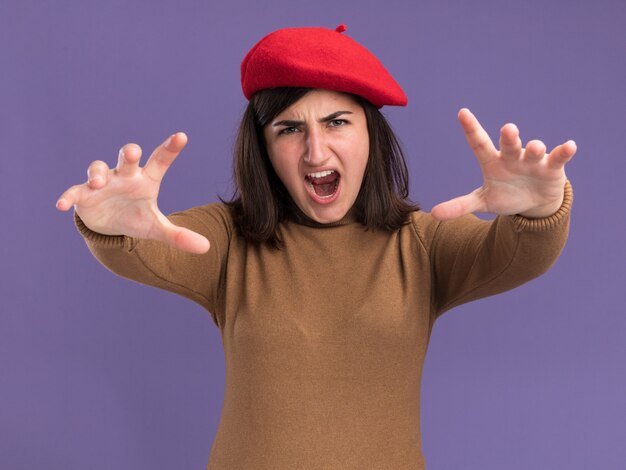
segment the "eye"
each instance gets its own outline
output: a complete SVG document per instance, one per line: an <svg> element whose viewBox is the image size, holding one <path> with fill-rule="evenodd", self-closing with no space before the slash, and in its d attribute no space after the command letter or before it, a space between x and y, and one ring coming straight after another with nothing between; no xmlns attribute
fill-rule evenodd
<svg viewBox="0 0 626 470"><path fill-rule="evenodd" d="M291 134L299 130L295 127L287 127L279 131L278 135L286 135Z"/></svg>
<svg viewBox="0 0 626 470"><path fill-rule="evenodd" d="M329 121L330 126L333 127L339 127L347 124L348 122L347 120L341 119L335 119L331 121Z"/></svg>

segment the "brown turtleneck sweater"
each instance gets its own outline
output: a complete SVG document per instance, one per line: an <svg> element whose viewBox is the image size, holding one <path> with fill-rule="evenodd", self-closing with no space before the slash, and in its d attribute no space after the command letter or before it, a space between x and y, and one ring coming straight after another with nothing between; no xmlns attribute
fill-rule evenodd
<svg viewBox="0 0 626 470"><path fill-rule="evenodd" d="M440 314L465 302L509 290L542 274L554 263L566 242L573 191L568 181L562 208L549 218L529 219L519 216L500 216L488 222L471 215L441 223L422 211L413 212L410 223L395 233L367 231L359 223L346 219L337 224L285 223L279 229L286 246L279 251L249 245L237 234L228 211L223 204L209 204L169 215L171 222L203 234L211 243L210 251L201 255L186 253L156 241L104 235L89 230L75 213L75 221L91 252L103 265L120 276L180 294L205 307L220 330L226 359L226 387L221 419L208 464L207 470L353 470L373 469L422 470L426 467L421 448L419 403L422 368L433 324Z"/></svg>

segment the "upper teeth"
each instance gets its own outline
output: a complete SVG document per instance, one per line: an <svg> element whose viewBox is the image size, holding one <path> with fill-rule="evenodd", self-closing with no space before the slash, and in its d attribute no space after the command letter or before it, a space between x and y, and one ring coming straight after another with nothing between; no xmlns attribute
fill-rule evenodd
<svg viewBox="0 0 626 470"><path fill-rule="evenodd" d="M335 172L334 170L326 170L321 172L311 173L307 174L307 176L314 178L319 178L330 175L331 174Z"/></svg>

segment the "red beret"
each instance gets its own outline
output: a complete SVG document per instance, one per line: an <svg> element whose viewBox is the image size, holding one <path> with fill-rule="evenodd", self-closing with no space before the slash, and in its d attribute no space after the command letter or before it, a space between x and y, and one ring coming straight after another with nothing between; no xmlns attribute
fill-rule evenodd
<svg viewBox="0 0 626 470"><path fill-rule="evenodd" d="M385 105L406 106L407 98L402 89L380 62L371 52L343 33L346 29L345 25L340 25L334 30L323 28L286 28L270 33L253 46L241 63L241 81L244 95L249 100L256 91L269 88L282 87L300 87L319 88L356 94L366 99L379 108Z"/></svg>

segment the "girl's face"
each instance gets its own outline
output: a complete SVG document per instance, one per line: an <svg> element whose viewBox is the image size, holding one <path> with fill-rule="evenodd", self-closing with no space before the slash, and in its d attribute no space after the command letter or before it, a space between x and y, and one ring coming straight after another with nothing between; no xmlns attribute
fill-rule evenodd
<svg viewBox="0 0 626 470"><path fill-rule="evenodd" d="M316 89L310 92L279 114L265 127L264 132L269 158L276 172L296 204L310 218L321 223L331 223L343 218L355 202L360 189L369 154L369 138L365 114L362 107L348 95L332 91Z"/></svg>

